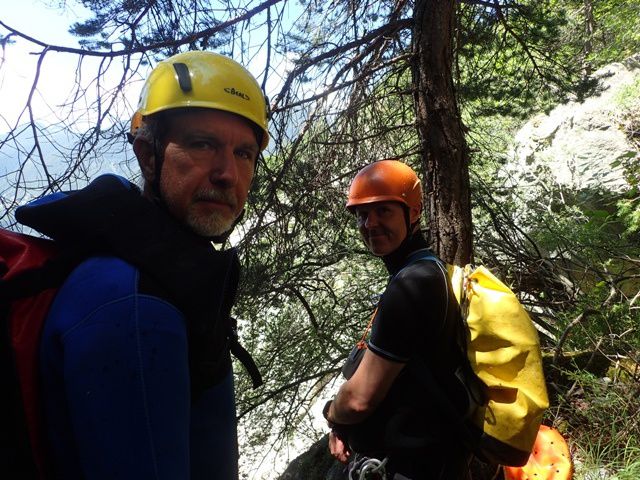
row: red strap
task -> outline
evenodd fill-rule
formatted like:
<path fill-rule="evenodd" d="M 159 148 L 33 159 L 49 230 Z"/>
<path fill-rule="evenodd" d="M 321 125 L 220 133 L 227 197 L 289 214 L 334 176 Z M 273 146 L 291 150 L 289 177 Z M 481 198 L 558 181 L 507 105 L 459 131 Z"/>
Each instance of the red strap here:
<path fill-rule="evenodd" d="M 29 437 L 34 458 L 41 478 L 45 478 L 47 467 L 47 451 L 43 425 L 38 358 L 39 342 L 45 317 L 56 293 L 57 289 L 49 289 L 30 297 L 12 301 L 9 311 L 9 328 L 11 343 L 14 351 L 17 374 L 20 386 Z M 7 271 L 2 280 L 8 280 L 25 271 L 40 267 L 57 252 L 54 242 L 0 229 L 0 271 Z"/>
<path fill-rule="evenodd" d="M 378 309 L 377 305 L 376 308 L 372 314 L 365 330 L 363 333 L 361 340 L 355 345 L 359 349 L 366 349 L 367 347 L 365 340 L 368 335 L 370 330 L 371 330 L 374 319 L 378 310 Z"/>

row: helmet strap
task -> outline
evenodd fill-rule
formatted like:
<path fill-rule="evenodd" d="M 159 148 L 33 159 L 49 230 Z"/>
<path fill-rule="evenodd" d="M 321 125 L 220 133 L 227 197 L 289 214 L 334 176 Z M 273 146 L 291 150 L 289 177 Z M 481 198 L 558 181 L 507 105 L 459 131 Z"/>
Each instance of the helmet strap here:
<path fill-rule="evenodd" d="M 404 214 L 405 218 L 405 223 L 407 231 L 405 238 L 401 244 L 401 245 L 405 245 L 406 243 L 410 242 L 412 238 L 416 232 L 416 227 L 419 223 L 420 219 L 416 220 L 413 224 L 411 224 L 410 217 L 410 209 L 407 205 L 403 205 Z M 419 228 L 417 230 L 419 233 Z"/>
<path fill-rule="evenodd" d="M 154 167 L 154 174 L 151 186 L 152 194 L 159 205 L 163 207 L 167 207 L 161 192 L 161 175 L 164 158 L 160 141 L 154 134 L 153 145 Z"/>

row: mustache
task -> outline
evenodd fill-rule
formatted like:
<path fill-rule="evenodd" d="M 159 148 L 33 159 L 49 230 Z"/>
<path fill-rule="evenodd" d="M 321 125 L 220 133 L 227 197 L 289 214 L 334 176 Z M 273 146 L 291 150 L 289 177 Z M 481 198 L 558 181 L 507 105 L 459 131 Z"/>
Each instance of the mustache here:
<path fill-rule="evenodd" d="M 224 203 L 231 206 L 231 207 L 236 208 L 237 204 L 235 197 L 232 191 L 228 190 L 220 191 L 222 190 L 198 190 L 194 196 L 195 200 L 202 201 L 212 201 L 217 202 Z"/>

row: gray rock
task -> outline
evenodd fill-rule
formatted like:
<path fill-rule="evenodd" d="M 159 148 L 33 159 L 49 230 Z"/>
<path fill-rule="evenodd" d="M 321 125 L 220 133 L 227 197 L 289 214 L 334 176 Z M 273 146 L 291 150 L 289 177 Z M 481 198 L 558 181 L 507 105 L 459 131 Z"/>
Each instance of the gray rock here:
<path fill-rule="evenodd" d="M 535 183 L 545 171 L 553 183 L 576 190 L 601 187 L 618 192 L 626 190 L 628 185 L 624 177 L 621 161 L 640 160 L 638 149 L 621 128 L 621 118 L 620 95 L 624 88 L 640 82 L 640 53 L 622 62 L 608 65 L 593 74 L 600 81 L 596 94 L 580 102 L 575 101 L 560 105 L 547 114 L 540 114 L 529 120 L 516 135 L 508 159 L 505 178 L 512 178 L 508 183 L 520 185 Z"/>
<path fill-rule="evenodd" d="M 285 471 L 277 480 L 345 480 L 347 477 L 346 467 L 332 458 L 329 452 L 328 443 L 328 435 L 325 435 L 305 452 L 299 456 L 290 463 Z"/>

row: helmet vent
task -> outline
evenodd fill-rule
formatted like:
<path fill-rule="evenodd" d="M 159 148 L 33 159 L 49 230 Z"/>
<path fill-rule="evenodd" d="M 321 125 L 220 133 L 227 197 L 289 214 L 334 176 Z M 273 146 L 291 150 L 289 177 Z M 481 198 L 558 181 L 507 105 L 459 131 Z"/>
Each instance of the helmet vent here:
<path fill-rule="evenodd" d="M 177 75 L 180 88 L 184 92 L 188 92 L 192 90 L 192 85 L 190 73 L 188 67 L 185 63 L 174 63 L 173 66 L 175 70 Z"/>

